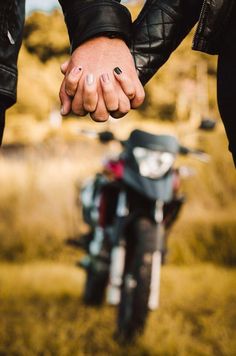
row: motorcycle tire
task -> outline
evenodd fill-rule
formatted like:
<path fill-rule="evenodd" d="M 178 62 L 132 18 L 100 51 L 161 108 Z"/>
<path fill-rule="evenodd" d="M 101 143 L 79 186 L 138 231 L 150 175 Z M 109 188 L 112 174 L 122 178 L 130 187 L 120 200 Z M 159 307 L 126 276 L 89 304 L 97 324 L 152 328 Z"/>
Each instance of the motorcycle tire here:
<path fill-rule="evenodd" d="M 84 295 L 83 299 L 85 304 L 93 306 L 98 306 L 102 304 L 104 300 L 105 296 L 106 289 L 108 282 L 109 275 L 108 268 L 107 269 L 107 270 L 98 271 L 94 268 L 90 268 L 87 272 L 86 280 L 84 290 Z"/>
<path fill-rule="evenodd" d="M 141 218 L 135 222 L 133 232 L 135 236 L 132 236 L 132 244 L 136 243 L 136 246 L 132 258 L 132 262 L 128 261 L 123 280 L 123 286 L 121 292 L 121 300 L 118 312 L 118 326 L 116 335 L 120 342 L 131 342 L 137 335 L 142 333 L 148 316 L 149 309 L 148 305 L 150 293 L 150 289 L 152 273 L 152 257 L 156 247 L 156 224 L 145 218 Z"/>

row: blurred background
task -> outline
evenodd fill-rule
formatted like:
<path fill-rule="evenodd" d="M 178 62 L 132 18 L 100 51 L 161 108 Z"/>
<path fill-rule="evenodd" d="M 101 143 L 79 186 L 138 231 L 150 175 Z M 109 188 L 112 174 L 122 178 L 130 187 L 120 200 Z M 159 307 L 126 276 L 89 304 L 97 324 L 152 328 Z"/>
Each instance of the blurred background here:
<path fill-rule="evenodd" d="M 69 44 L 63 17 L 56 1 L 28 0 L 24 40 L 19 59 L 18 103 L 8 113 L 4 143 L 0 158 L 0 355 L 162 355 L 236 355 L 236 196 L 235 173 L 216 104 L 216 58 L 191 51 L 192 32 L 147 86 L 145 102 L 138 111 L 133 111 L 121 120 L 112 120 L 104 124 L 93 123 L 90 118 L 69 117 L 62 121 L 59 112 L 58 92 L 62 78 L 59 65 L 68 58 Z M 110 129 L 121 139 L 126 139 L 132 129 L 139 128 L 155 133 L 172 133 L 178 136 L 184 144 L 206 151 L 212 158 L 207 165 L 187 157 L 183 162 L 196 173 L 183 183 L 183 190 L 187 196 L 187 202 L 170 236 L 168 262 L 162 272 L 160 309 L 151 314 L 144 335 L 133 345 L 120 347 L 112 337 L 115 327 L 115 311 L 107 306 L 99 309 L 84 307 L 81 298 L 84 275 L 75 265 L 80 255 L 64 243 L 67 238 L 78 236 L 85 228 L 81 219 L 81 212 L 76 204 L 77 190 L 86 178 L 99 171 L 103 156 L 117 152 L 118 148 L 111 144 L 109 148 L 79 135 L 77 129 L 90 129 L 99 131 Z M 203 132 L 196 129 L 203 117 L 217 119 L 215 132 Z M 125 1 L 135 19 L 140 9 L 143 1 Z"/>

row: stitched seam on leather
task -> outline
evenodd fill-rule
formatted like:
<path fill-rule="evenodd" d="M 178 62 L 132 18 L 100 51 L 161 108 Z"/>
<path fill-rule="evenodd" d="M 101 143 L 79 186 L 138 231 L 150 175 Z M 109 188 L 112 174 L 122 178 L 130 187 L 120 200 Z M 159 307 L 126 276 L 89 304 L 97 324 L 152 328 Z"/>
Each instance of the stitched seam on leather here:
<path fill-rule="evenodd" d="M 120 27 L 113 26 L 109 24 L 110 25 L 100 25 L 96 27 L 93 27 L 91 31 L 90 31 L 85 34 L 92 32 L 93 32 L 97 29 L 101 29 L 100 28 L 104 29 L 105 28 L 109 30 L 107 31 L 114 30 L 112 29 L 117 30 L 119 27 L 119 32 L 125 32 L 121 30 Z"/>
<path fill-rule="evenodd" d="M 150 10 L 150 9 L 153 5 L 154 7 L 153 11 L 157 11 L 159 9 L 171 17 L 172 20 L 178 20 L 183 17 L 183 16 L 179 14 L 170 8 L 168 7 L 163 6 L 163 4 L 155 4 L 156 0 L 151 1 L 148 7 L 147 5 L 142 14 L 143 15 L 138 18 L 138 21 L 135 21 L 135 26 L 139 25 Z"/>
<path fill-rule="evenodd" d="M 174 20 L 179 19 L 183 17 L 183 15 L 178 13 L 169 7 L 166 6 L 162 4 L 158 4 L 158 6 L 163 12 L 167 14 Z"/>
<path fill-rule="evenodd" d="M 150 9 L 153 4 L 154 6 L 154 1 L 156 1 L 156 0 L 152 1 L 150 1 L 149 7 L 147 4 L 146 6 L 147 2 L 144 6 L 142 10 L 141 11 L 141 16 L 139 17 L 138 18 L 135 22 L 135 26 L 140 24 L 146 16 L 149 11 L 149 9 Z"/>
<path fill-rule="evenodd" d="M 108 5 L 112 7 L 112 8 L 115 7 L 125 12 L 130 16 L 130 13 L 128 9 L 124 6 L 119 3 L 115 2 L 114 3 L 109 1 L 105 2 L 104 0 L 104 2 L 97 4 L 94 3 L 83 5 L 79 7 L 79 11 L 80 13 L 85 11 L 91 8 L 95 9 L 93 8 L 97 7 L 99 8 L 103 7 L 107 7 Z M 72 17 L 74 17 L 78 14 L 75 14 L 76 10 L 77 9 L 72 9 L 74 10 L 68 11 L 66 13 L 66 17 L 68 17 L 68 15 L 72 15 Z"/>
<path fill-rule="evenodd" d="M 147 23 L 147 18 L 146 21 L 146 25 L 148 37 L 149 43 L 149 51 L 151 47 L 151 42 L 150 37 L 151 39 L 150 33 L 150 29 Z M 150 54 L 148 57 L 148 64 L 147 65 L 150 70 L 151 59 L 150 58 Z"/>
<path fill-rule="evenodd" d="M 165 49 L 166 42 L 165 29 L 165 25 L 163 12 L 163 10 L 161 14 L 162 22 L 162 28 L 163 34 L 162 34 L 164 46 Z"/>
<path fill-rule="evenodd" d="M 0 92 L 3 93 L 7 94 L 7 96 L 9 96 L 14 99 L 16 98 L 16 91 L 15 90 L 11 91 L 7 90 L 8 89 L 2 88 L 0 86 Z"/>
<path fill-rule="evenodd" d="M 11 75 L 15 77 L 16 79 L 16 74 L 13 70 L 6 66 L 2 64 L 0 64 L 0 70 L 6 72 Z"/>
<path fill-rule="evenodd" d="M 225 16 L 221 24 L 223 26 L 218 26 L 211 34 L 211 35 L 206 38 L 205 37 L 202 33 L 204 28 L 204 24 L 200 16 L 199 23 L 196 30 L 193 42 L 193 44 L 192 48 L 195 49 L 203 51 L 207 51 L 207 48 L 211 46 L 211 42 L 216 41 L 222 35 L 223 27 L 224 29 L 224 24 L 229 20 L 230 16 L 230 9 L 232 10 L 233 5 L 233 1 L 232 1 L 227 13 L 227 16 Z M 210 3 L 206 3 L 206 4 L 210 6 Z M 207 16 L 205 13 L 204 18 Z M 204 45 L 201 44 L 204 43 Z"/>

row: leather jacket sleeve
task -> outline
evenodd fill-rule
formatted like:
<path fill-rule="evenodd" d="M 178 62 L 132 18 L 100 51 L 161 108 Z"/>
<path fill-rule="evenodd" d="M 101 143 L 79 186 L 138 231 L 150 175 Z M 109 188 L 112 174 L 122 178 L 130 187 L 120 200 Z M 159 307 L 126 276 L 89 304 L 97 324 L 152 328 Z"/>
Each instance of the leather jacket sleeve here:
<path fill-rule="evenodd" d="M 139 75 L 142 84 L 145 85 L 148 81 L 167 60 L 171 54 L 177 47 L 196 23 L 199 17 L 203 0 L 147 0 L 143 8 L 135 22 L 133 23 L 132 34 L 132 42 L 131 49 Z"/>
<path fill-rule="evenodd" d="M 6 109 L 16 102 L 17 90 L 16 91 L 17 83 L 17 61 L 20 48 L 22 41 L 24 20 L 25 18 L 25 0 L 14 1 L 7 0 L 0 2 L 0 109 Z"/>
<path fill-rule="evenodd" d="M 72 1 L 64 0 L 59 0 L 63 10 L 71 44 L 71 49 L 72 51 L 78 47 L 82 43 L 91 38 L 101 35 L 107 35 L 110 37 L 120 37 L 128 44 L 130 43 L 131 27 L 132 25 L 131 16 L 127 8 L 120 4 L 120 0 L 70 0 Z"/>

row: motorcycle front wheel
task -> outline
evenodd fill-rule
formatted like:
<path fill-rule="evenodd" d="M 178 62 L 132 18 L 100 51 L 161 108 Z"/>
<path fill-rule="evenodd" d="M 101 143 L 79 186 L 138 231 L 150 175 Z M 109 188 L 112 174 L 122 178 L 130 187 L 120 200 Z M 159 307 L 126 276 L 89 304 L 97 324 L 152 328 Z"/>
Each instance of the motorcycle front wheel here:
<path fill-rule="evenodd" d="M 84 303 L 88 305 L 91 305 L 98 306 L 102 304 L 104 300 L 106 288 L 108 283 L 109 273 L 108 268 L 108 264 L 98 260 L 97 262 L 96 259 L 87 271 L 87 273 L 86 280 L 84 290 Z"/>
<path fill-rule="evenodd" d="M 123 280 L 123 284 L 121 292 L 121 300 L 118 312 L 118 322 L 117 335 L 120 341 L 131 341 L 144 330 L 145 324 L 148 316 L 149 308 L 149 301 L 151 289 L 153 265 L 153 257 L 156 250 L 157 232 L 157 227 L 153 222 L 146 218 L 141 218 L 134 223 L 131 242 L 133 246 L 129 246 L 134 250 L 131 258 L 127 260 L 126 267 Z M 161 265 L 160 263 L 158 267 L 160 269 Z"/>

